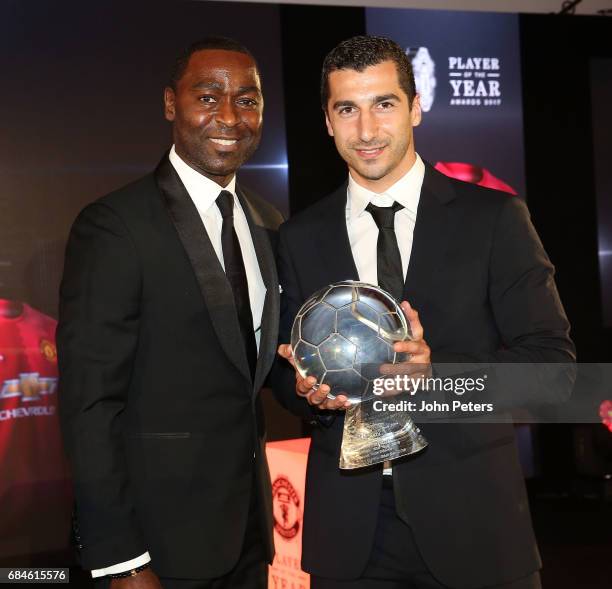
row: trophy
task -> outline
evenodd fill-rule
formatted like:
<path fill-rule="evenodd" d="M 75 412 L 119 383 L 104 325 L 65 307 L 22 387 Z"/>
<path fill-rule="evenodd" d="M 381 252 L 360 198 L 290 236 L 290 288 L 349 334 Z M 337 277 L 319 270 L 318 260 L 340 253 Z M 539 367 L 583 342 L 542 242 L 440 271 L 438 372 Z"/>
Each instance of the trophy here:
<path fill-rule="evenodd" d="M 426 446 L 427 442 L 406 411 L 376 411 L 376 401 L 380 399 L 375 389 L 375 380 L 382 377 L 379 369 L 382 364 L 393 364 L 403 361 L 406 355 L 394 352 L 393 343 L 411 338 L 410 328 L 399 305 L 389 293 L 374 285 L 353 281 L 344 281 L 329 285 L 312 295 L 298 311 L 292 327 L 291 342 L 296 368 L 302 377 L 315 376 L 318 386 L 325 384 L 330 387 L 329 399 L 341 394 L 346 395 L 352 406 L 346 409 L 340 459 L 340 469 L 352 469 L 371 465 L 418 452 Z"/>

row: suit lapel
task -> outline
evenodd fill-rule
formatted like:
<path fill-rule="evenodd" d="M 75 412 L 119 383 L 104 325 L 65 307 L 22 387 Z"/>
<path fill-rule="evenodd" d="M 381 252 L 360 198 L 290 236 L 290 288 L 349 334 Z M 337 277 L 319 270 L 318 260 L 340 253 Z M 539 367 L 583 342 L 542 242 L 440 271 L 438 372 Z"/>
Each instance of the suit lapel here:
<path fill-rule="evenodd" d="M 172 221 L 189 259 L 211 318 L 216 335 L 227 356 L 240 372 L 251 382 L 251 376 L 244 346 L 240 345 L 242 338 L 232 291 L 195 205 L 190 197 L 168 158 L 165 156 L 155 171 L 155 178 Z"/>
<path fill-rule="evenodd" d="M 278 280 L 274 256 L 265 224 L 259 213 L 243 190 L 237 184 L 237 194 L 247 219 L 261 273 L 266 290 L 262 315 L 258 359 L 252 392 L 257 393 L 261 387 L 275 357 L 279 323 L 280 293 L 279 295 Z"/>
<path fill-rule="evenodd" d="M 435 170 L 430 164 L 426 163 L 426 169 L 418 207 L 416 223 L 413 238 L 413 244 L 404 287 L 404 298 L 420 310 L 424 307 L 434 285 L 434 280 L 436 273 L 441 271 L 452 228 L 452 213 L 450 204 L 455 197 L 455 192 L 451 184 L 445 176 Z"/>
<path fill-rule="evenodd" d="M 314 232 L 318 255 L 313 253 L 313 262 L 327 266 L 332 282 L 343 280 L 359 280 L 359 276 L 351 249 L 346 222 L 347 182 L 329 196 L 325 214 L 320 218 L 320 231 Z"/>

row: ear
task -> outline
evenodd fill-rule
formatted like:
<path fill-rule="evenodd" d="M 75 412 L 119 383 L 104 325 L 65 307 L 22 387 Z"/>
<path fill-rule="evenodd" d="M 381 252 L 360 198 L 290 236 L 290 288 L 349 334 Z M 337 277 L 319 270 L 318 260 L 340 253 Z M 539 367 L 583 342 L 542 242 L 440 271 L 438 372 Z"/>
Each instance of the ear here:
<path fill-rule="evenodd" d="M 420 102 L 420 95 L 416 94 L 413 100 L 412 105 L 410 112 L 412 126 L 415 127 L 419 125 L 422 119 L 422 112 Z"/>
<path fill-rule="evenodd" d="M 327 129 L 329 136 L 334 136 L 334 134 L 332 126 L 328 115 L 327 109 L 324 110 L 325 117 L 325 121 Z"/>
<path fill-rule="evenodd" d="M 175 100 L 176 96 L 174 90 L 170 87 L 166 87 L 164 90 L 164 115 L 167 121 L 174 121 L 175 117 Z"/>

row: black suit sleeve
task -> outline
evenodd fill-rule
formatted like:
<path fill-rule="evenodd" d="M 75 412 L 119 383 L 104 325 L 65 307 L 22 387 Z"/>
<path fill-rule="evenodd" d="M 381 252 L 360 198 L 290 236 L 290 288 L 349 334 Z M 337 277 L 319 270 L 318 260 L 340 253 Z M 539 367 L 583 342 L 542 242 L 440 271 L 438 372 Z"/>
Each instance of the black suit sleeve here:
<path fill-rule="evenodd" d="M 140 270 L 136 250 L 122 221 L 112 209 L 99 202 L 85 208 L 74 223 L 68 243 L 60 295 L 60 313 L 57 337 L 60 377 L 60 414 L 63 433 L 73 473 L 78 523 L 80 531 L 82 566 L 89 569 L 101 568 L 134 558 L 146 551 L 135 517 L 124 451 L 121 423 L 133 366 L 138 335 L 141 282 Z"/>
<path fill-rule="evenodd" d="M 285 234 L 285 227 L 281 226 L 279 232 L 279 241 L 277 251 L 277 263 L 279 282 L 282 289 L 279 331 L 279 344 L 290 343 L 291 330 L 294 318 L 304 301 Z M 305 399 L 298 396 L 295 389 L 295 371 L 287 361 L 277 355 L 270 377 L 270 382 L 274 395 L 281 405 L 291 412 L 307 421 L 312 425 L 318 425 L 323 417 L 324 421 L 328 413 L 311 406 Z"/>
<path fill-rule="evenodd" d="M 493 353 L 484 353 L 480 355 L 466 355 L 441 351 L 433 354 L 436 362 L 573 362 L 575 358 L 575 348 L 569 336 L 570 327 L 558 294 L 554 279 L 554 269 L 531 222 L 527 207 L 517 198 L 507 198 L 499 213 L 490 253 L 489 272 L 489 303 L 504 347 Z"/>
<path fill-rule="evenodd" d="M 522 378 L 522 394 L 514 388 L 499 393 L 508 401 L 513 396 L 518 402 L 538 395 L 540 402 L 565 400 L 570 395 L 575 375 L 572 365 L 575 361 L 575 347 L 569 336 L 570 326 L 561 303 L 554 279 L 554 269 L 531 222 L 527 206 L 519 198 L 505 198 L 498 214 L 490 255 L 488 285 L 489 302 L 502 345 L 498 351 L 470 355 L 441 350 L 432 352 L 432 363 L 437 374 L 444 375 L 446 363 L 485 363 L 498 364 L 519 363 L 532 366 Z M 564 364 L 553 375 L 543 364 Z M 508 367 L 506 371 L 510 380 L 516 381 L 516 370 Z M 466 318 L 468 329 L 470 318 Z M 500 372 L 499 381 L 503 380 Z"/>
<path fill-rule="evenodd" d="M 548 257 L 532 224 L 526 205 L 517 198 L 508 198 L 500 213 L 489 268 L 490 275 L 489 296 L 496 323 L 506 349 L 498 352 L 498 359 L 505 361 L 570 362 L 575 360 L 575 347 L 569 336 L 570 326 L 561 303 L 554 279 L 554 268 Z"/>

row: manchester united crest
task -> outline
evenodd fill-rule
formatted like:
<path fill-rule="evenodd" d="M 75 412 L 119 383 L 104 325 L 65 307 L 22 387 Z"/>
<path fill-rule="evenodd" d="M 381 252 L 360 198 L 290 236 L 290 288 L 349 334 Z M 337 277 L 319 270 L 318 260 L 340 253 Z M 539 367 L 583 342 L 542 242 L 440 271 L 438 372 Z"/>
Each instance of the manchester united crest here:
<path fill-rule="evenodd" d="M 50 362 L 56 362 L 57 358 L 57 352 L 56 347 L 50 340 L 46 339 L 41 339 L 40 344 L 40 350 L 42 355 Z"/>
<path fill-rule="evenodd" d="M 301 513 L 299 496 L 286 476 L 279 475 L 274 482 L 272 486 L 274 525 L 275 530 L 286 540 L 290 540 L 298 534 L 300 527 Z"/>

